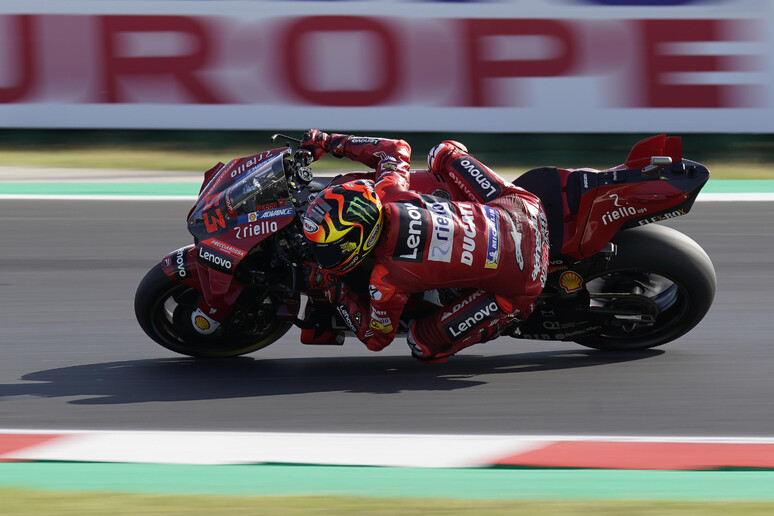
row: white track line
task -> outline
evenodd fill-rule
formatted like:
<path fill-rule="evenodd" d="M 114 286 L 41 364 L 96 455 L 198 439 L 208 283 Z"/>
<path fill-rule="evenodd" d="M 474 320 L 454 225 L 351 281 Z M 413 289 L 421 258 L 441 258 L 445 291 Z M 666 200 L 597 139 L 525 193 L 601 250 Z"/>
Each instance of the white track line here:
<path fill-rule="evenodd" d="M 155 195 L 68 195 L 46 194 L 0 194 L 0 200 L 50 200 L 73 201 L 185 201 L 194 202 L 197 196 Z M 698 202 L 757 202 L 774 201 L 774 192 L 751 192 L 749 193 L 700 193 L 697 199 Z"/>
<path fill-rule="evenodd" d="M 559 442 L 680 443 L 716 443 L 729 445 L 752 444 L 774 445 L 774 438 L 712 437 L 580 436 L 552 436 L 389 434 L 323 433 L 144 431 L 29 430 L 0 430 L 0 441 L 22 435 L 48 434 L 56 437 L 48 441 L 20 448 L 0 456 L 0 460 L 126 462 L 168 464 L 216 464 L 281 463 L 409 467 L 479 467 L 494 464 L 501 458 L 535 451 Z"/>
<path fill-rule="evenodd" d="M 174 201 L 188 201 L 192 202 L 196 200 L 197 196 L 154 195 L 72 195 L 42 194 L 0 194 L 0 200 L 53 200 L 76 201 Z"/>

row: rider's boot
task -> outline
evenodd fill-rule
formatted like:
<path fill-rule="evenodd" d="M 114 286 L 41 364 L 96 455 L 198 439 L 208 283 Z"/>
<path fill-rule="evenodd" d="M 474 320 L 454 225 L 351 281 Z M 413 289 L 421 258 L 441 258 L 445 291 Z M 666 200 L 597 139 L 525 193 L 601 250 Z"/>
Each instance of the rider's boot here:
<path fill-rule="evenodd" d="M 303 344 L 322 345 L 342 345 L 345 339 L 345 335 L 343 332 L 324 329 L 315 328 L 311 329 L 302 329 L 300 339 Z"/>

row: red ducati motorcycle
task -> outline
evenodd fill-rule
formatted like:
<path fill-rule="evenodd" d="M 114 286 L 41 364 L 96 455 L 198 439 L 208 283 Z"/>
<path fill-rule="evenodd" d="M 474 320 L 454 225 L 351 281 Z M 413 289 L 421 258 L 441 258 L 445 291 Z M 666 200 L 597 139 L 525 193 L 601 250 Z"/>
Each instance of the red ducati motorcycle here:
<path fill-rule="evenodd" d="M 540 197 L 546 209 L 551 247 L 548 280 L 531 317 L 504 332 L 514 338 L 571 341 L 597 349 L 624 350 L 651 348 L 679 338 L 699 323 L 712 305 L 717 281 L 711 260 L 696 242 L 676 230 L 652 223 L 687 214 L 710 175 L 702 164 L 682 158 L 681 138 L 658 135 L 635 144 L 624 164 L 607 170 L 540 168 L 523 173 L 514 183 Z M 349 331 L 336 310 L 319 294 L 304 291 L 303 263 L 313 260 L 302 232 L 300 215 L 305 213 L 310 197 L 328 186 L 358 178 L 374 178 L 374 172 L 352 173 L 330 179 L 313 178 L 310 153 L 292 149 L 293 138 L 275 135 L 288 141 L 288 146 L 219 164 L 206 172 L 198 199 L 188 214 L 188 229 L 195 243 L 171 252 L 142 279 L 135 296 L 135 313 L 141 327 L 154 341 L 175 352 L 196 357 L 236 356 L 256 351 L 278 340 L 292 325 L 323 330 Z M 463 194 L 439 175 L 421 170 L 411 172 L 411 190 L 430 196 L 463 201 Z M 405 332 L 408 322 L 455 298 L 459 293 L 451 289 L 415 294 L 404 311 L 399 330 Z M 367 292 L 369 269 L 364 263 L 343 278 L 352 287 Z"/>

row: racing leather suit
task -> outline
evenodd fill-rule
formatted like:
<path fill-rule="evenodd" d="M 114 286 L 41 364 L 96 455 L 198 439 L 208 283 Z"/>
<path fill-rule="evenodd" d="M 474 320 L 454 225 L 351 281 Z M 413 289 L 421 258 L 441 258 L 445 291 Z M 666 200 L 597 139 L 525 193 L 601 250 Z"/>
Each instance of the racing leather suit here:
<path fill-rule="evenodd" d="M 412 293 L 445 288 L 465 289 L 459 298 L 410 325 L 408 341 L 415 357 L 437 362 L 470 345 L 494 338 L 515 318 L 526 318 L 534 308 L 534 302 L 545 286 L 549 252 L 548 228 L 544 209 L 536 196 L 505 181 L 490 169 L 468 154 L 464 146 L 454 141 L 445 141 L 433 148 L 428 157 L 429 171 L 446 176 L 469 201 L 454 201 L 409 191 L 410 147 L 405 141 L 331 134 L 325 150 L 338 157 L 346 157 L 374 168 L 377 174 L 375 190 L 382 203 L 385 226 L 374 253 L 375 264 L 370 277 L 370 300 L 343 285 L 337 309 L 350 328 L 370 350 L 382 350 L 394 339 L 402 311 Z"/>

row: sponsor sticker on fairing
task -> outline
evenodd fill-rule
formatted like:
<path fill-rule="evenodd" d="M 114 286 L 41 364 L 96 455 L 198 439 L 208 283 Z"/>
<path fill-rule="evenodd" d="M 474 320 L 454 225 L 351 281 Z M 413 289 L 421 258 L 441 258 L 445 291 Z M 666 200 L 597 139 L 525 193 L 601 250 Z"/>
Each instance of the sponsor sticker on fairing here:
<path fill-rule="evenodd" d="M 233 178 L 242 174 L 246 169 L 250 174 L 254 169 L 259 160 L 265 157 L 261 154 L 251 158 L 244 162 L 238 167 L 233 169 L 230 173 L 230 177 Z M 235 164 L 233 161 L 228 164 Z"/>
<path fill-rule="evenodd" d="M 188 247 L 182 247 L 174 252 L 174 271 L 177 279 L 181 280 L 187 277 L 188 275 L 187 255 Z"/>
<path fill-rule="evenodd" d="M 255 209 L 257 210 L 255 211 L 264 211 L 269 210 L 275 208 L 279 206 L 283 206 L 286 204 L 280 204 L 277 202 L 269 202 L 271 203 L 267 203 L 260 205 L 256 205 Z"/>
<path fill-rule="evenodd" d="M 485 268 L 490 269 L 497 269 L 499 265 L 500 249 L 500 233 L 499 214 L 498 210 L 489 206 L 483 206 L 486 217 L 488 228 L 488 241 Z"/>
<path fill-rule="evenodd" d="M 212 246 L 219 249 L 227 254 L 240 259 L 246 255 L 245 251 L 229 244 L 216 239 L 211 239 L 207 242 Z"/>
<path fill-rule="evenodd" d="M 560 286 L 568 293 L 576 291 L 580 289 L 583 283 L 583 279 L 580 275 L 573 271 L 565 271 L 560 277 Z"/>
<path fill-rule="evenodd" d="M 253 223 L 248 223 L 243 225 L 239 225 L 234 228 L 235 237 L 240 240 L 244 238 L 256 237 L 273 233 L 276 233 L 279 227 L 277 221 L 264 221 L 266 220 Z"/>
<path fill-rule="evenodd" d="M 640 225 L 645 225 L 650 223 L 657 222 L 673 218 L 684 215 L 687 213 L 685 209 L 679 209 L 671 212 L 665 213 L 641 220 L 637 223 Z"/>
<path fill-rule="evenodd" d="M 218 251 L 217 250 L 200 245 L 197 250 L 197 260 L 203 264 L 213 269 L 226 273 L 233 274 L 234 262 L 234 258 Z"/>
<path fill-rule="evenodd" d="M 295 214 L 293 207 L 282 207 L 284 208 L 279 208 L 262 211 L 257 213 L 258 217 L 257 218 L 258 220 L 262 220 L 281 217 Z"/>
<path fill-rule="evenodd" d="M 239 216 L 237 220 L 238 224 L 240 224 L 281 217 L 295 214 L 293 207 L 289 206 L 290 207 L 285 207 L 253 212 Z"/>
<path fill-rule="evenodd" d="M 193 326 L 197 332 L 206 335 L 214 333 L 220 325 L 220 323 L 211 318 L 198 307 L 191 315 L 191 321 Z"/>

